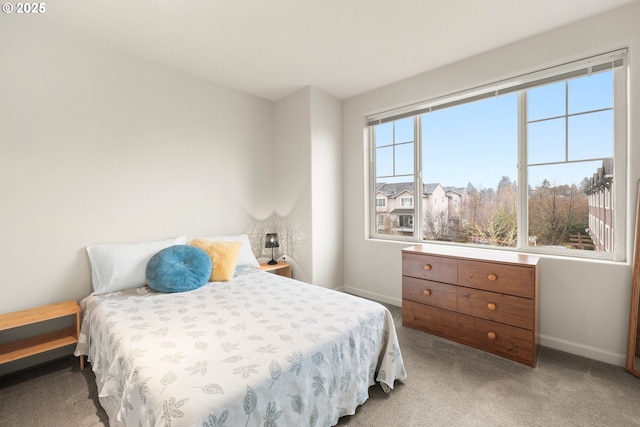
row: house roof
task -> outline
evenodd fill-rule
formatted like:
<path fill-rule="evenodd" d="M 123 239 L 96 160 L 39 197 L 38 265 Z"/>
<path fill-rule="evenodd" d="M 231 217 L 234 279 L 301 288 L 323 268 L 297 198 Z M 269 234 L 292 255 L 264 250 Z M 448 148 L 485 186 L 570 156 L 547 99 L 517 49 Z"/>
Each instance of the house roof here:
<path fill-rule="evenodd" d="M 458 187 L 443 187 L 445 193 L 450 194 L 448 193 L 453 193 L 459 196 L 462 196 L 463 192 L 466 191 L 464 188 Z"/>
<path fill-rule="evenodd" d="M 403 183 L 378 183 L 376 191 L 384 195 L 389 198 L 394 198 L 401 194 L 405 192 L 409 193 L 413 195 L 414 193 L 414 182 L 405 182 Z M 435 191 L 437 187 L 443 187 L 438 183 L 428 183 L 423 185 L 423 195 L 427 196 L 431 195 Z"/>
<path fill-rule="evenodd" d="M 442 186 L 438 183 L 429 183 L 427 184 L 423 184 L 423 194 L 425 195 L 429 195 L 433 193 L 438 186 Z"/>
<path fill-rule="evenodd" d="M 414 193 L 414 183 L 405 182 L 403 183 L 382 183 L 378 184 L 377 191 L 389 198 L 394 198 L 405 192 L 409 193 L 413 195 Z"/>
<path fill-rule="evenodd" d="M 613 181 L 613 158 L 607 158 L 602 161 L 602 166 L 597 169 L 589 180 L 586 186 L 585 191 L 588 195 L 596 192 L 604 188 L 610 188 Z"/>
<path fill-rule="evenodd" d="M 414 213 L 414 209 L 410 208 L 398 208 L 396 209 L 395 209 L 390 212 L 391 214 L 404 215 L 413 215 Z"/>

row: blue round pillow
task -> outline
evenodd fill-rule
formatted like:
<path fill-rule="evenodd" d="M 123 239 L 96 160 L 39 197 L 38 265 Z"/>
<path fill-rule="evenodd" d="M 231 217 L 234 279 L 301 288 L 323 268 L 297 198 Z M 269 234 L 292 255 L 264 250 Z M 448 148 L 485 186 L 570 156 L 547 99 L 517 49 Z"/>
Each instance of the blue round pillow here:
<path fill-rule="evenodd" d="M 150 287 L 156 291 L 169 293 L 189 291 L 199 288 L 209 281 L 213 268 L 211 259 L 207 253 L 201 249 L 193 246 L 185 245 L 174 245 L 160 251 L 151 257 L 147 264 L 145 274 L 146 280 Z"/>

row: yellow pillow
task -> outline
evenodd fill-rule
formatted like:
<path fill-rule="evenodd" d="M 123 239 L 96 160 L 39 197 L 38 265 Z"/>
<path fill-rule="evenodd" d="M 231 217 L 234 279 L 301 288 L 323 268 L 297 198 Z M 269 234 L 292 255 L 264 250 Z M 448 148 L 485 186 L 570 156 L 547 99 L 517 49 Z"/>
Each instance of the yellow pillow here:
<path fill-rule="evenodd" d="M 205 251 L 210 257 L 212 261 L 213 267 L 210 281 L 229 281 L 233 276 L 240 251 L 243 242 L 225 241 L 214 241 L 203 239 L 195 239 L 190 242 L 190 245 L 197 247 Z"/>

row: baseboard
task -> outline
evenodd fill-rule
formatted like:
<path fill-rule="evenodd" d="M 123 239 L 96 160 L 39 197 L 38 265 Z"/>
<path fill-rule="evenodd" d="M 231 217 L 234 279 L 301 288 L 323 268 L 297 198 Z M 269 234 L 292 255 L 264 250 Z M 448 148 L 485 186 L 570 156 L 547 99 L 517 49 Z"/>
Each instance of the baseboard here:
<path fill-rule="evenodd" d="M 365 298 L 399 307 L 401 307 L 402 303 L 401 299 L 388 297 L 387 295 L 380 294 L 353 287 L 345 286 L 344 288 L 344 292 L 355 295 Z"/>
<path fill-rule="evenodd" d="M 581 344 L 556 338 L 541 334 L 540 337 L 540 345 L 561 351 L 611 364 L 624 367 L 626 364 L 626 355 L 613 353 L 597 348 Z"/>

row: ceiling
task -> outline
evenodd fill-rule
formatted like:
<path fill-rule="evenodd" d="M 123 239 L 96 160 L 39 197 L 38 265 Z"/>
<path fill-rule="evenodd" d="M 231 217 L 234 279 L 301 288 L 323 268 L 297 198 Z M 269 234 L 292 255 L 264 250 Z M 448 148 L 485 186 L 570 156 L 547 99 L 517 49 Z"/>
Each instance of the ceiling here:
<path fill-rule="evenodd" d="M 637 0 L 304 0 L 72 0 L 64 1 L 47 2 L 47 11 L 38 17 L 51 25 L 83 38 L 89 38 L 123 52 L 274 101 L 309 84 L 340 99 L 344 99 L 462 59 Z"/>

